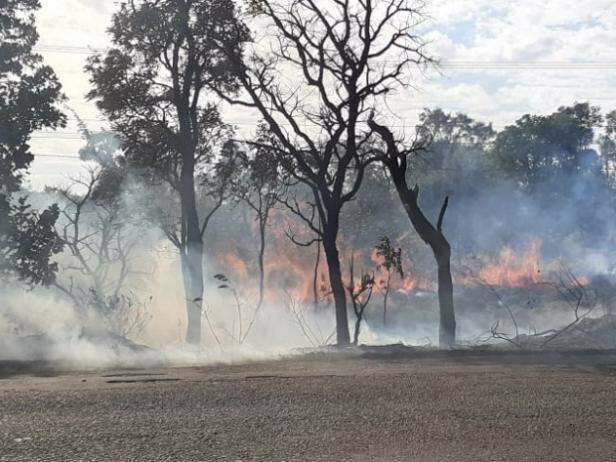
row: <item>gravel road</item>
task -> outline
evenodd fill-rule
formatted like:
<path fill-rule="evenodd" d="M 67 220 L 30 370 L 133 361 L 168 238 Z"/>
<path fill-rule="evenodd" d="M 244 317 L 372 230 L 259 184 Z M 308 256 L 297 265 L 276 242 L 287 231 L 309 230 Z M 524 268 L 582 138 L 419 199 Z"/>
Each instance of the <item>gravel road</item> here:
<path fill-rule="evenodd" d="M 616 355 L 516 355 L 463 353 L 422 355 L 365 355 L 361 357 L 327 357 L 296 358 L 244 365 L 52 374 L 46 370 L 21 370 L 0 364 L 0 461 L 454 461 L 616 461 Z"/>

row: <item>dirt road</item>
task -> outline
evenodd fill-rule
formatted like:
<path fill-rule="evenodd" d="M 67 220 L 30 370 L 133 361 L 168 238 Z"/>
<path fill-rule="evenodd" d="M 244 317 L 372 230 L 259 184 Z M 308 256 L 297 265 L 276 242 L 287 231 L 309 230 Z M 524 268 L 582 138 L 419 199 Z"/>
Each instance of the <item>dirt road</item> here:
<path fill-rule="evenodd" d="M 348 358 L 315 357 L 246 365 L 137 371 L 52 374 L 48 377 L 21 375 L 26 371 L 0 366 L 0 461 L 425 461 L 616 461 L 616 355 L 503 355 L 462 353 L 418 355 L 371 355 Z"/>

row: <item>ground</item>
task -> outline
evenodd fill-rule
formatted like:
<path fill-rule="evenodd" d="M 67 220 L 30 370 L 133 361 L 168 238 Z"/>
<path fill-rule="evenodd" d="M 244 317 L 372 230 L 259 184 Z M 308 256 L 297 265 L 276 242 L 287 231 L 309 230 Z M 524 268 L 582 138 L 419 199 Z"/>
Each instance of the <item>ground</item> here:
<path fill-rule="evenodd" d="M 490 352 L 400 353 L 364 350 L 361 355 L 314 355 L 252 364 L 183 368 L 57 373 L 39 365 L 3 364 L 0 368 L 0 461 L 433 461 L 616 461 L 616 352 L 592 353 L 498 353 Z"/>

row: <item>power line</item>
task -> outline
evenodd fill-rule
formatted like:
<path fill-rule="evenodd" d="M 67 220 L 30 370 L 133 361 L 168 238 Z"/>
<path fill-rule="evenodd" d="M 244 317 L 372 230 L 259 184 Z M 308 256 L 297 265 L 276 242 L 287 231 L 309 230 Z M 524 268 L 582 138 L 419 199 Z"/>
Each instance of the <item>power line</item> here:
<path fill-rule="evenodd" d="M 62 131 L 41 131 L 31 137 L 33 139 L 55 139 L 78 140 L 86 140 L 80 132 Z M 387 125 L 391 128 L 402 129 L 416 129 L 425 127 L 421 124 Z M 483 124 L 487 127 L 488 125 L 495 129 L 503 129 L 517 124 L 512 123 L 510 124 Z M 464 127 L 468 124 L 452 122 L 450 123 L 440 123 L 439 126 L 444 127 Z M 260 125 L 256 123 L 232 123 L 229 125 L 237 125 L 249 127 L 257 127 Z M 592 128 L 600 129 L 603 128 L 608 128 L 608 124 L 597 124 L 592 126 Z M 314 127 L 310 124 L 297 124 L 304 127 Z M 282 126 L 289 127 L 289 124 L 279 124 Z M 113 129 L 109 132 L 113 133 Z M 476 122 L 481 123 L 481 121 L 477 121 Z"/>
<path fill-rule="evenodd" d="M 578 62 L 556 61 L 533 61 L 521 60 L 515 61 L 493 60 L 443 60 L 438 66 L 444 69 L 471 70 L 586 70 L 611 70 L 616 69 L 616 62 L 612 61 L 596 61 Z M 40 45 L 34 48 L 39 52 L 66 54 L 79 54 L 83 55 L 97 53 L 107 51 L 103 48 L 51 45 Z M 397 60 L 379 60 L 378 63 L 387 63 L 398 64 Z"/>
<path fill-rule="evenodd" d="M 51 45 L 38 45 L 34 47 L 34 51 L 41 53 L 48 53 L 71 54 L 88 54 L 107 51 L 103 48 L 85 47 L 73 46 Z"/>
<path fill-rule="evenodd" d="M 616 69 L 616 62 L 563 62 L 513 61 L 445 61 L 439 66 L 446 69 L 473 70 L 546 70 L 609 70 Z"/>
<path fill-rule="evenodd" d="M 74 160 L 82 161 L 82 159 L 78 157 L 70 155 L 54 154 L 43 154 L 37 153 L 39 154 L 33 154 L 35 158 L 63 158 L 67 159 Z"/>

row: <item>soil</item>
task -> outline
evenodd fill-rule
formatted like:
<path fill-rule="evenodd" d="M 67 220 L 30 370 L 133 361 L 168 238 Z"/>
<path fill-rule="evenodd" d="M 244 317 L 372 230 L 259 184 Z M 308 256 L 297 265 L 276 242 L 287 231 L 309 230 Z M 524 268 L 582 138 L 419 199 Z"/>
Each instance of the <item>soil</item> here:
<path fill-rule="evenodd" d="M 0 363 L 0 461 L 469 461 L 616 461 L 616 352 L 518 352 L 470 351 L 443 353 L 396 349 L 365 349 L 353 354 L 320 353 L 267 362 L 203 367 L 59 373 L 51 364 Z"/>

